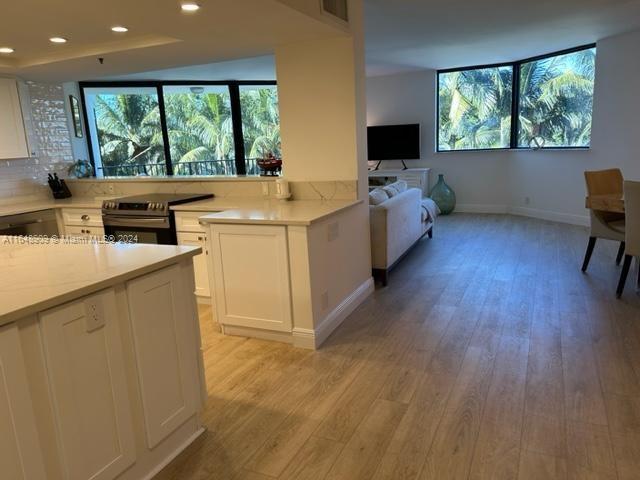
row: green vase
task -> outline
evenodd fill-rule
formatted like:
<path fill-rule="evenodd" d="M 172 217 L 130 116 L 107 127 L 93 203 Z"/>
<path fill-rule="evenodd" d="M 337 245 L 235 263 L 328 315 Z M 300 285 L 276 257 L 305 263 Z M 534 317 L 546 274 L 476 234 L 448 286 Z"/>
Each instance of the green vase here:
<path fill-rule="evenodd" d="M 430 195 L 432 199 L 437 205 L 443 215 L 447 215 L 453 212 L 456 204 L 456 198 L 455 193 L 448 184 L 444 181 L 444 175 L 440 174 L 438 177 L 438 181 L 431 191 Z"/>

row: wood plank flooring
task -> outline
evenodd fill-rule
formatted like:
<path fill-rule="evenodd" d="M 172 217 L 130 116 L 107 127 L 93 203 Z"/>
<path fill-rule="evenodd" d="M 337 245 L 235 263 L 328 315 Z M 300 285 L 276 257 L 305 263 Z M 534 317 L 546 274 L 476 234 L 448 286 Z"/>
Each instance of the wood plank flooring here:
<path fill-rule="evenodd" d="M 209 397 L 203 417 L 209 430 L 157 476 L 158 480 L 222 479 L 353 480 L 531 479 L 535 480 L 640 479 L 640 299 L 630 281 L 620 302 L 614 296 L 619 270 L 614 261 L 617 245 L 599 240 L 587 275 L 579 272 L 587 238 L 586 229 L 519 217 L 460 214 L 438 219 L 433 240 L 426 239 L 393 271 L 388 288 L 380 289 L 349 317 L 318 352 L 311 352 L 272 342 L 223 336 L 215 332 L 206 305 L 200 309 Z"/>

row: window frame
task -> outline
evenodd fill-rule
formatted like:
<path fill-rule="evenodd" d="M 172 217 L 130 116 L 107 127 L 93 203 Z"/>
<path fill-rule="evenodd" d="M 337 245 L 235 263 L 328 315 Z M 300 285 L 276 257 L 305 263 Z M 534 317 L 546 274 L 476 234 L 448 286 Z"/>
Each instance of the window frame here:
<path fill-rule="evenodd" d="M 240 86 L 277 86 L 277 82 L 273 80 L 252 80 L 214 81 L 192 80 L 141 80 L 139 81 L 86 81 L 78 82 L 80 93 L 84 124 L 89 126 L 88 112 L 86 108 L 85 89 L 90 88 L 145 87 L 156 89 L 159 107 L 160 121 L 164 147 L 165 167 L 168 176 L 173 176 L 173 163 L 171 157 L 169 138 L 165 108 L 163 87 L 170 86 L 227 86 L 229 90 L 234 141 L 236 176 L 246 176 L 246 160 L 240 96 Z M 90 162 L 94 172 L 94 177 L 97 177 L 93 146 L 90 133 L 86 136 Z"/>
<path fill-rule="evenodd" d="M 518 150 L 533 150 L 529 147 L 519 146 L 518 137 L 520 120 L 519 116 L 520 106 L 520 76 L 521 68 L 523 64 L 578 52 L 590 49 L 597 48 L 597 44 L 593 43 L 546 54 L 536 56 L 516 61 L 455 68 L 441 69 L 436 71 L 436 137 L 435 141 L 436 153 L 487 152 Z M 441 74 L 483 69 L 499 68 L 501 67 L 511 67 L 513 79 L 512 92 L 510 143 L 509 147 L 474 149 L 445 150 L 440 148 L 440 92 L 439 87 Z M 592 147 L 590 146 L 560 146 L 542 147 L 541 150 L 588 150 Z"/>

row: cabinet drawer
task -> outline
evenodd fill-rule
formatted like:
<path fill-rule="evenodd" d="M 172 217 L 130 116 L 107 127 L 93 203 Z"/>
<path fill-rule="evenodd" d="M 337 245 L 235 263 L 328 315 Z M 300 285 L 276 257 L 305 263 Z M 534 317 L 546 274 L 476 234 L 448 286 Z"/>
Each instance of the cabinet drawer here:
<path fill-rule="evenodd" d="M 63 224 L 68 225 L 87 226 L 102 227 L 102 214 L 100 209 L 63 209 L 62 213 L 63 217 Z"/>
<path fill-rule="evenodd" d="M 98 237 L 102 238 L 104 235 L 104 230 L 101 226 L 99 227 L 93 227 L 75 226 L 65 225 L 65 232 L 66 236 L 73 237 Z"/>
<path fill-rule="evenodd" d="M 199 217 L 204 215 L 209 212 L 176 212 L 175 216 L 176 224 L 176 230 L 179 232 L 205 232 L 205 227 L 199 224 Z"/>

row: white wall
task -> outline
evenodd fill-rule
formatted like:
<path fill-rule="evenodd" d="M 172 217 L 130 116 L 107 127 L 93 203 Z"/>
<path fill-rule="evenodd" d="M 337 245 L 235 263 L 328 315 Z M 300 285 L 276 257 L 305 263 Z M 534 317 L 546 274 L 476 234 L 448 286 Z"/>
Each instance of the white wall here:
<path fill-rule="evenodd" d="M 583 174 L 585 170 L 620 167 L 627 179 L 640 179 L 640 155 L 635 144 L 640 137 L 640 97 L 637 93 L 637 85 L 640 78 L 640 58 L 637 54 L 637 48 L 640 43 L 640 31 L 598 41 L 592 141 L 591 150 L 512 151 L 435 153 L 435 71 L 427 71 L 380 77 L 370 77 L 367 84 L 368 120 L 369 125 L 378 124 L 420 122 L 423 130 L 422 160 L 411 162 L 411 166 L 428 166 L 433 168 L 435 173 L 442 173 L 457 193 L 459 211 L 511 212 L 571 223 L 586 224 L 588 219 L 584 204 L 585 195 Z"/>

